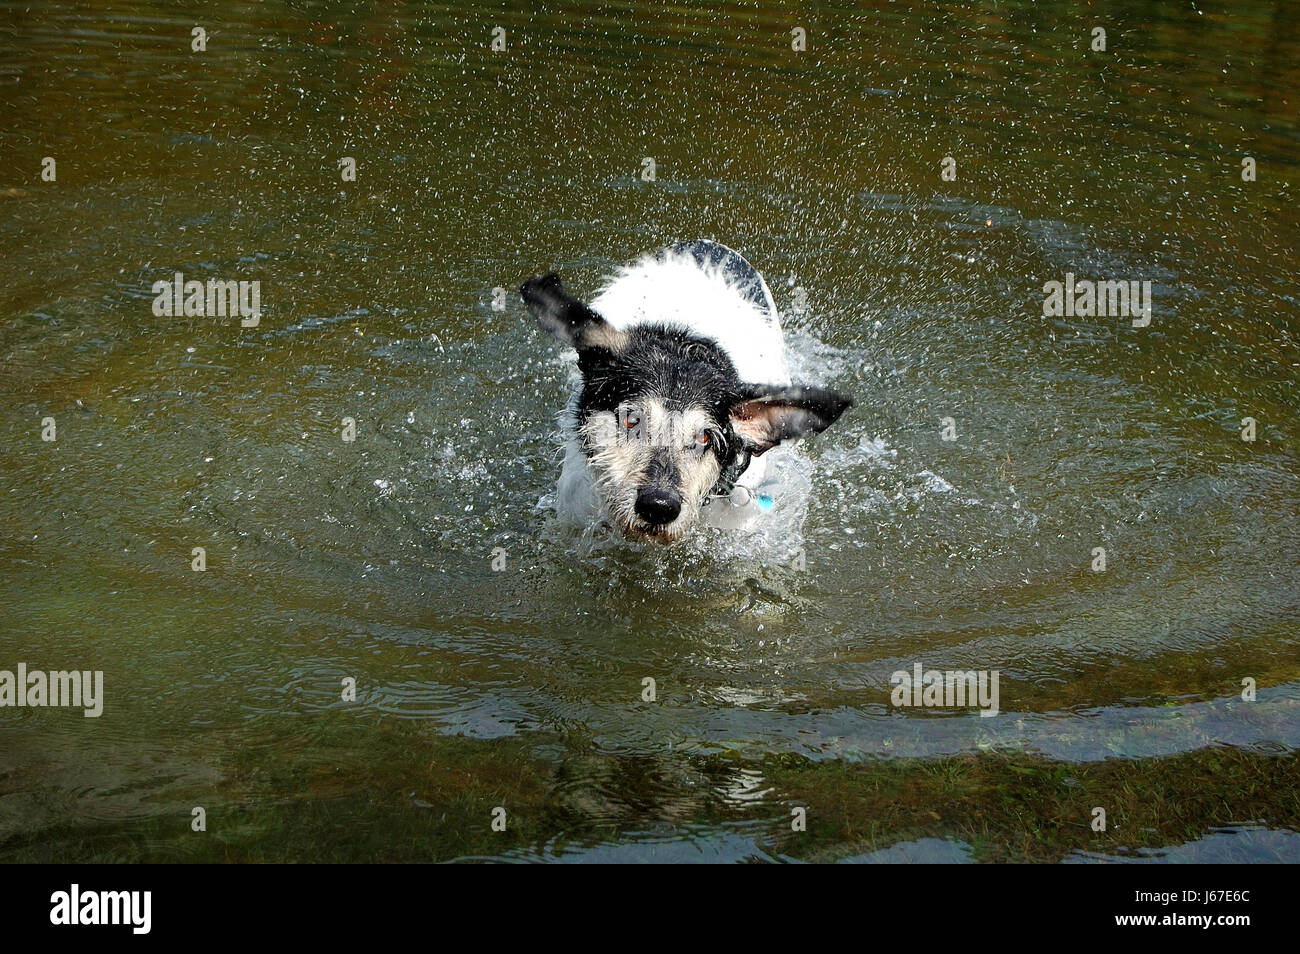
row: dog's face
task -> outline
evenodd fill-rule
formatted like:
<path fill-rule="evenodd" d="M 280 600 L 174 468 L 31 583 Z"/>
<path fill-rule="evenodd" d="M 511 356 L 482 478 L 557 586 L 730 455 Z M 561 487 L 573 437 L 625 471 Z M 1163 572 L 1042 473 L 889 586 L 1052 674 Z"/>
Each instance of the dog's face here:
<path fill-rule="evenodd" d="M 520 290 L 526 303 L 543 328 L 576 351 L 583 384 L 577 408 L 578 435 L 594 477 L 596 489 L 612 522 L 632 535 L 670 540 L 681 537 L 696 521 L 709 496 L 727 492 L 752 458 L 783 441 L 826 429 L 852 403 L 850 398 L 822 388 L 792 386 L 772 388 L 740 381 L 727 354 L 712 341 L 669 326 L 644 325 L 620 332 L 586 305 L 566 294 L 557 275 L 527 281 Z"/>

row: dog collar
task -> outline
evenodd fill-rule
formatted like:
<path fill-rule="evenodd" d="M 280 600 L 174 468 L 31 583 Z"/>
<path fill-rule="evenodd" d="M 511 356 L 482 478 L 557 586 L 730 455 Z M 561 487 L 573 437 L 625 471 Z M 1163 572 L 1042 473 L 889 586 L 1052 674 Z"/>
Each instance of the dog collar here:
<path fill-rule="evenodd" d="M 754 503 L 763 511 L 771 509 L 774 504 L 774 498 L 768 495 L 755 493 L 751 488 L 736 484 L 740 477 L 748 468 L 752 458 L 751 448 L 744 445 L 731 464 L 723 472 L 703 502 L 706 506 L 714 500 L 725 500 L 733 506 L 742 507 Z"/>
<path fill-rule="evenodd" d="M 707 499 L 718 497 L 729 497 L 739 478 L 748 467 L 752 459 L 751 449 L 746 445 L 742 444 L 741 448 L 732 463 L 722 472 L 709 493 Z"/>

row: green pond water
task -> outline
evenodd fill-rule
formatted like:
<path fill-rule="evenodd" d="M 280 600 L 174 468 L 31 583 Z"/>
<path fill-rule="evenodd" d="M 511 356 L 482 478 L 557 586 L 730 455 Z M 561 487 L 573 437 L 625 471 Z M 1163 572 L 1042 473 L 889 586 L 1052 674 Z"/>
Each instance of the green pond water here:
<path fill-rule="evenodd" d="M 1300 12 L 1280 3 L 538 5 L 398 3 L 0 3 L 0 670 L 102 670 L 104 710 L 0 707 L 0 860 L 1097 861 L 1300 861 L 1300 485 L 1296 482 Z M 799 559 L 778 559 L 714 530 L 669 548 L 563 531 L 547 509 L 560 464 L 556 416 L 569 394 L 565 355 L 534 326 L 513 291 L 524 278 L 557 269 L 575 294 L 590 295 L 613 266 L 677 240 L 705 237 L 739 248 L 772 284 L 794 362 L 811 381 L 853 393 L 857 406 L 804 449 L 813 471 Z M 1000 713 L 892 706 L 890 674 L 915 666 L 1000 672 Z M 154 282 L 184 278 L 260 281 L 261 319 L 154 315 Z M 1044 314 L 1044 283 L 1076 278 L 1151 282 L 1152 318 Z"/>

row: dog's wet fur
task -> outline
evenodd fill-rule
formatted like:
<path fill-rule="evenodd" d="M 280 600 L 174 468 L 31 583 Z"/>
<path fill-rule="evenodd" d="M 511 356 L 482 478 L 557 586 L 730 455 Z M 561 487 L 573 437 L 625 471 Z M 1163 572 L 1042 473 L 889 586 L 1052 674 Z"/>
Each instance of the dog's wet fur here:
<path fill-rule="evenodd" d="M 850 397 L 824 388 L 793 385 L 770 386 L 741 380 L 729 355 L 716 341 L 674 324 L 650 322 L 617 329 L 590 307 L 567 293 L 557 275 L 549 274 L 523 283 L 521 297 L 540 325 L 562 343 L 576 349 L 582 382 L 575 406 L 575 430 L 591 472 L 593 484 L 611 522 L 632 535 L 673 541 L 694 525 L 710 498 L 725 496 L 752 460 L 783 441 L 823 431 L 853 403 Z M 705 247 L 739 255 L 713 243 L 693 243 Z"/>

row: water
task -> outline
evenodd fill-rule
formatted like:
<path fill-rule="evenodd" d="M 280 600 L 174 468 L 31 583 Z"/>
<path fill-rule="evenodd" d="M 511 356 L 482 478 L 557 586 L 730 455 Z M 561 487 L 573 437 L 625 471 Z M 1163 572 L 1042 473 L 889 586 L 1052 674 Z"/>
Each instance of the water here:
<path fill-rule="evenodd" d="M 1297 413 L 1297 18 L 1286 4 L 1131 4 L 1104 15 L 1066 3 L 959 6 L 724 5 L 709 13 L 632 3 L 532 15 L 413 3 L 340 16 L 333 5 L 205 3 L 172 7 L 5 3 L 1 22 L 1 299 L 0 668 L 103 670 L 106 701 L 98 720 L 67 709 L 0 709 L 0 858 L 11 860 L 1300 860 Z M 857 396 L 857 407 L 807 448 L 812 488 L 799 559 L 707 532 L 673 549 L 573 536 L 548 519 L 568 369 L 512 294 L 521 279 L 555 268 L 584 295 L 612 265 L 676 240 L 711 236 L 743 251 L 773 285 L 799 373 Z M 924 667 L 1000 671 L 1000 715 L 890 706 L 890 674 Z M 153 315 L 151 285 L 174 274 L 261 281 L 262 321 Z M 1153 282 L 1154 319 L 1043 316 L 1043 284 L 1066 276 Z M 1107 27 L 1108 53 L 1087 49 L 1096 25 Z M 808 29 L 808 51 L 790 50 L 791 26 Z M 190 52 L 193 26 L 207 28 L 207 52 Z M 341 182 L 339 158 L 356 159 L 357 181 Z M 42 157 L 57 159 L 57 181 L 40 181 Z M 507 51 L 489 51 L 494 26 L 506 29 Z"/>

